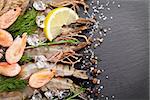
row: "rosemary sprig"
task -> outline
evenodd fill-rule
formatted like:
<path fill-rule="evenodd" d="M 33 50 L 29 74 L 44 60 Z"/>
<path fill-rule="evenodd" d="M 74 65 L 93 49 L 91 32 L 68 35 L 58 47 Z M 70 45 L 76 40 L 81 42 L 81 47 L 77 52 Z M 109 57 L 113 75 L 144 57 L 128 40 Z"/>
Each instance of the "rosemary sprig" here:
<path fill-rule="evenodd" d="M 30 46 L 26 47 L 26 49 L 37 48 L 35 47 L 45 46 L 57 44 L 62 44 L 66 43 L 77 44 L 81 41 L 78 40 L 62 40 L 60 41 L 56 41 L 58 42 L 54 41 L 46 43 L 42 43 L 36 46 Z"/>

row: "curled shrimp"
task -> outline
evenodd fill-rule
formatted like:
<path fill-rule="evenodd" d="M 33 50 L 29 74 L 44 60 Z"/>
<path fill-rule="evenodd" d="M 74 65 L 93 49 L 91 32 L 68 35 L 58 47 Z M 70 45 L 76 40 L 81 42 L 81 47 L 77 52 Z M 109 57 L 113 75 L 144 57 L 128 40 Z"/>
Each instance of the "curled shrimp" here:
<path fill-rule="evenodd" d="M 13 43 L 13 39 L 12 35 L 8 32 L 2 29 L 0 29 L 0 45 L 4 47 L 8 47 Z"/>
<path fill-rule="evenodd" d="M 55 70 L 55 69 L 50 70 L 48 69 L 44 69 L 31 75 L 30 79 L 29 80 L 29 85 L 34 88 L 39 88 L 43 86 L 49 82 L 54 76 L 56 71 Z"/>
<path fill-rule="evenodd" d="M 6 29 L 15 22 L 18 17 L 19 16 L 21 12 L 21 8 L 19 7 L 14 8 L 16 9 L 12 9 L 8 11 L 1 16 L 0 17 L 0 28 L 2 29 Z"/>
<path fill-rule="evenodd" d="M 14 64 L 10 64 L 6 62 L 0 62 L 0 74 L 6 76 L 12 77 L 17 75 L 17 73 L 18 75 L 21 70 L 21 66 L 20 68 L 19 64 L 15 63 Z"/>
<path fill-rule="evenodd" d="M 19 37 L 19 36 L 15 39 L 13 43 L 7 50 L 5 56 L 7 62 L 11 64 L 14 63 L 18 62 L 21 58 L 23 54 L 24 50 L 26 46 L 27 36 L 25 32 L 22 36 L 22 38 Z"/>

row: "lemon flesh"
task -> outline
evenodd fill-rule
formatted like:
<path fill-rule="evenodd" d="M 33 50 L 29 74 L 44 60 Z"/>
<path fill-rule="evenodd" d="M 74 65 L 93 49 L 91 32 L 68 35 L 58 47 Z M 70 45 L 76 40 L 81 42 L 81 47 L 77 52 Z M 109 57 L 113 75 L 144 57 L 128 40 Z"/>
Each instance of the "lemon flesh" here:
<path fill-rule="evenodd" d="M 47 16 L 46 17 L 45 21 L 44 22 L 44 27 L 45 25 L 44 30 L 45 34 L 47 38 L 51 41 L 59 35 L 60 35 L 62 26 L 65 25 L 67 25 L 73 22 L 79 18 L 76 12 L 75 13 L 72 9 L 65 7 L 60 7 L 62 8 L 57 8 L 49 12 Z"/>

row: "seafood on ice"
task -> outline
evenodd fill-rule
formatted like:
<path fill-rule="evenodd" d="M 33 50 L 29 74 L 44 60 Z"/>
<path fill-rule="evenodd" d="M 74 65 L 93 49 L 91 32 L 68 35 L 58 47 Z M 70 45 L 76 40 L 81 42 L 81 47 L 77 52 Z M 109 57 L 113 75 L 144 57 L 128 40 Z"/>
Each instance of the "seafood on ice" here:
<path fill-rule="evenodd" d="M 73 67 L 69 65 L 63 64 L 57 64 L 45 62 L 42 62 L 39 66 L 38 62 L 36 63 L 32 63 L 26 64 L 22 66 L 21 65 L 22 69 L 19 75 L 19 76 L 24 79 L 28 79 L 30 76 L 31 75 L 34 73 L 35 73 L 42 69 L 55 69 L 55 77 L 62 76 L 60 77 L 69 76 L 73 76 L 77 78 L 86 79 L 88 79 L 88 74 L 87 76 L 86 71 L 82 70 L 78 70 Z M 45 65 L 42 67 L 40 66 Z"/>
<path fill-rule="evenodd" d="M 42 87 L 41 88 L 42 91 L 52 90 L 53 91 L 59 90 L 70 89 L 73 91 L 77 91 L 80 87 L 78 85 L 74 84 L 72 80 L 68 78 L 54 78 L 50 80 L 47 84 Z"/>
<path fill-rule="evenodd" d="M 82 31 L 84 31 L 90 28 L 90 26 L 94 24 L 95 22 L 95 20 L 94 19 L 90 19 L 80 18 L 78 19 L 74 22 L 70 23 L 72 24 L 67 25 L 63 25 L 61 29 L 61 35 L 56 38 L 55 41 L 65 40 L 70 39 L 76 40 L 76 38 L 81 38 L 85 39 L 86 42 L 90 44 L 90 42 L 86 36 Z"/>
<path fill-rule="evenodd" d="M 46 27 L 44 22 L 48 15 L 47 15 L 51 10 L 55 11 L 54 7 L 55 8 L 60 7 L 65 7 L 67 6 L 72 8 L 74 13 L 80 9 L 79 5 L 83 6 L 86 13 L 89 7 L 86 2 L 86 0 L 0 0 L 0 61 L 0 73 L 1 77 L 6 76 L 6 78 L 13 77 L 27 82 L 25 90 L 19 91 L 18 92 L 17 88 L 5 90 L 1 93 L 0 91 L 0 100 L 26 100 L 24 99 L 37 100 L 52 99 L 58 96 L 57 100 L 66 98 L 64 97 L 72 96 L 71 92 L 72 93 L 85 100 L 87 100 L 87 96 L 83 97 L 80 91 L 81 85 L 85 85 L 85 87 L 90 83 L 100 83 L 100 80 L 97 79 L 98 74 L 95 69 L 91 70 L 88 68 L 97 64 L 95 63 L 90 63 L 94 65 L 89 65 L 86 63 L 79 63 L 87 67 L 81 68 L 84 66 L 74 65 L 79 62 L 84 61 L 84 54 L 79 53 L 78 51 L 85 48 L 87 51 L 86 45 L 89 49 L 92 42 L 92 36 L 88 34 L 84 34 L 95 24 L 95 20 L 91 18 L 79 18 L 73 22 L 68 25 L 61 25 L 59 31 L 60 29 L 60 34 L 51 41 L 49 41 L 45 35 L 47 33 L 42 30 Z M 27 15 L 23 13 L 27 10 L 33 9 L 31 8 L 34 7 L 33 13 L 34 12 L 38 13 L 33 17 L 30 13 Z M 18 32 L 15 37 L 14 35 L 15 32 L 9 30 L 12 26 L 12 30 L 15 30 Z M 50 26 L 53 24 L 57 24 L 53 28 L 57 27 L 60 21 L 56 20 L 58 24 L 54 22 Z M 35 30 L 32 31 L 32 26 L 36 25 L 35 26 Z M 80 82 L 75 82 L 75 79 L 83 81 Z M 15 20 L 23 18 L 20 22 Z M 23 24 L 24 18 L 27 23 Z M 27 28 L 23 28 L 26 27 L 31 27 L 31 30 Z M 66 96 L 61 96 L 64 92 Z M 67 21 L 70 21 L 69 18 L 74 17 L 70 16 Z M 50 15 L 53 17 L 59 18 L 59 17 Z M 85 88 L 86 92 L 85 93 L 89 90 Z M 63 16 L 59 16 L 62 18 L 64 18 Z M 91 59 L 87 59 L 88 62 Z M 55 95 L 52 95 L 54 91 Z M 39 95 L 36 97 L 36 93 Z M 60 8 L 56 10 L 61 10 Z M 22 31 L 17 31 L 22 29 Z M 23 26 L 20 28 L 19 26 Z M 17 81 L 13 79 L 15 82 Z M 60 93 L 57 92 L 60 91 Z"/>
<path fill-rule="evenodd" d="M 23 91 L 19 91 L 5 92 L 1 92 L 0 95 L 0 100 L 25 100 L 27 98 L 31 97 L 34 91 L 35 90 L 30 87 L 28 85 Z"/>
<path fill-rule="evenodd" d="M 79 5 L 83 5 L 85 12 L 87 12 L 87 10 L 89 7 L 85 2 L 85 0 L 51 0 L 47 3 L 54 7 L 58 7 L 67 6 L 71 6 L 69 5 L 73 6 L 71 8 L 76 11 L 77 10 L 79 10 Z"/>
<path fill-rule="evenodd" d="M 62 44 L 63 45 L 57 45 L 43 46 L 35 48 L 30 49 L 26 49 L 25 52 L 25 54 L 31 56 L 29 57 L 35 58 L 36 56 L 40 56 L 42 55 L 46 57 L 47 59 L 47 61 L 53 62 L 55 63 L 60 62 L 73 65 L 78 62 L 79 62 L 79 59 L 77 58 L 79 56 L 81 56 L 74 51 L 77 51 L 83 48 L 89 44 L 86 42 L 81 42 L 81 43 L 75 46 L 71 46 Z M 70 60 L 72 59 L 68 58 L 71 57 L 75 59 L 75 61 L 74 62 Z M 76 57 L 74 56 L 78 56 Z M 65 60 L 66 59 L 68 60 Z"/>

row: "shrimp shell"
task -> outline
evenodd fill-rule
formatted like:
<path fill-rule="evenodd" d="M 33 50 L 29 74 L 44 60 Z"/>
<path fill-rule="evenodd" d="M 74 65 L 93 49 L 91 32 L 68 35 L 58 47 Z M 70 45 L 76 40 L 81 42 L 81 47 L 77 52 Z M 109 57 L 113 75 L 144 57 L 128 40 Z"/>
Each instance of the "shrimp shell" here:
<path fill-rule="evenodd" d="M 27 100 L 25 99 L 31 97 L 34 91 L 31 87 L 27 86 L 23 91 L 19 91 L 7 92 L 1 92 L 0 95 L 0 100 Z"/>
<path fill-rule="evenodd" d="M 56 78 L 58 76 L 63 76 L 61 77 L 68 76 L 72 76 L 83 79 L 88 79 L 88 77 L 86 73 L 86 71 L 82 70 L 78 70 L 73 67 L 68 65 L 59 64 L 55 67 L 56 69 L 56 76 L 55 74 Z"/>
<path fill-rule="evenodd" d="M 86 73 L 86 71 L 82 70 L 78 70 L 72 67 L 72 66 L 61 64 L 56 64 L 56 65 L 53 63 L 46 63 L 48 65 L 43 69 L 53 69 L 53 67 L 56 71 L 55 75 L 56 77 L 61 76 L 61 77 L 68 76 L 72 76 L 83 79 L 88 79 L 88 77 Z M 23 64 L 22 69 L 19 75 L 21 78 L 26 79 L 32 74 L 37 72 L 38 71 L 42 69 L 36 64 L 38 63 L 30 63 L 25 65 L 24 66 Z M 46 62 L 42 62 L 44 63 Z"/>
<path fill-rule="evenodd" d="M 85 0 L 50 0 L 49 4 L 54 7 L 57 7 L 68 6 L 72 5 L 73 10 L 76 10 L 74 11 L 79 10 L 79 6 L 77 5 L 83 5 L 84 7 L 85 12 L 87 12 L 87 8 L 89 8 L 89 7 L 85 2 Z"/>
<path fill-rule="evenodd" d="M 22 38 L 19 37 L 19 36 L 15 39 L 13 43 L 7 50 L 5 55 L 6 59 L 7 62 L 11 64 L 14 63 L 18 62 L 21 58 L 23 54 L 24 50 L 26 46 L 27 36 L 25 32 L 22 36 Z"/>
<path fill-rule="evenodd" d="M 4 6 L 5 2 L 4 0 L 0 0 L 0 12 Z"/>
<path fill-rule="evenodd" d="M 75 51 L 77 51 L 83 48 L 89 44 L 90 43 L 84 42 L 82 42 L 80 43 L 79 44 L 75 46 L 63 45 L 65 44 L 61 45 L 57 45 L 43 46 L 35 48 L 30 49 L 26 49 L 25 52 L 26 55 L 30 55 L 30 57 L 35 58 L 36 56 L 40 56 L 42 55 L 46 57 L 48 59 L 45 61 L 55 62 L 53 63 L 62 62 L 62 60 L 66 57 L 72 56 L 77 54 L 76 53 Z M 71 63 L 66 63 L 69 64 Z"/>
<path fill-rule="evenodd" d="M 0 29 L 0 45 L 4 47 L 8 47 L 12 45 L 13 41 L 13 39 L 12 35 L 8 32 L 2 29 Z"/>
<path fill-rule="evenodd" d="M 21 68 L 19 64 L 15 63 L 16 64 L 11 64 L 11 65 L 6 62 L 0 62 L 0 74 L 6 76 L 10 76 L 10 77 L 18 75 L 21 70 Z"/>
<path fill-rule="evenodd" d="M 12 9 L 8 11 L 1 16 L 0 17 L 0 28 L 2 29 L 6 29 L 15 22 L 18 17 L 19 16 L 21 12 L 21 8 L 19 7 L 14 8 L 16 9 Z"/>
<path fill-rule="evenodd" d="M 79 89 L 79 86 L 75 85 L 71 79 L 67 78 L 54 78 L 47 83 L 47 84 L 42 87 L 41 88 L 42 91 L 53 90 L 54 91 L 59 90 L 70 89 L 74 90 Z"/>
<path fill-rule="evenodd" d="M 21 13 L 22 15 L 25 11 L 30 1 L 31 0 L 0 0 L 0 17 L 2 15 L 11 9 L 13 9 L 17 7 L 20 7 L 22 9 Z"/>
<path fill-rule="evenodd" d="M 54 77 L 55 73 L 55 69 L 47 70 L 49 69 L 44 69 L 31 75 L 31 77 L 29 79 L 29 85 L 34 88 L 39 88 L 45 85 L 46 84 Z"/>
<path fill-rule="evenodd" d="M 22 67 L 20 74 L 19 72 L 19 76 L 23 79 L 28 79 L 30 75 L 34 73 L 39 71 L 41 68 L 42 70 L 41 66 L 38 65 L 38 61 L 37 63 L 29 63 L 21 66 L 21 69 Z M 54 64 L 50 64 L 50 66 L 47 62 L 43 62 L 43 64 L 41 64 L 46 66 L 44 67 L 43 68 L 48 68 L 49 67 L 51 70 L 53 68 Z M 47 65 L 49 66 L 47 67 L 46 65 Z"/>
<path fill-rule="evenodd" d="M 75 93 L 79 93 L 77 92 L 81 91 L 80 88 L 81 87 L 77 85 L 75 84 L 74 84 L 72 80 L 68 78 L 54 78 L 48 82 L 48 83 L 39 89 L 44 92 L 46 91 L 50 91 L 49 90 L 55 93 L 57 93 L 58 90 L 70 90 Z M 87 95 L 84 93 L 83 93 L 78 96 L 84 100 L 87 100 Z"/>

